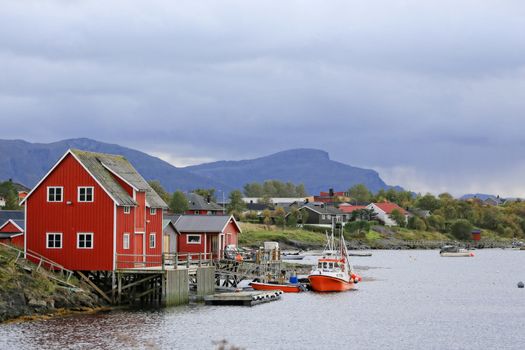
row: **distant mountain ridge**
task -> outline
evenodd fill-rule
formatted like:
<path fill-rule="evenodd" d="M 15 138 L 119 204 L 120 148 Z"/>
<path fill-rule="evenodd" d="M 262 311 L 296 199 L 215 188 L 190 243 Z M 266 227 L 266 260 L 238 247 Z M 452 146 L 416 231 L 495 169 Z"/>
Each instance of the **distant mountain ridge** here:
<path fill-rule="evenodd" d="M 310 194 L 317 194 L 321 191 L 327 191 L 330 187 L 343 192 L 355 184 L 363 183 L 373 192 L 383 189 L 393 188 L 385 183 L 374 170 L 359 168 L 331 160 L 327 152 L 321 150 L 304 148 L 284 151 L 267 156 L 249 160 L 231 161 L 221 161 L 186 167 L 184 169 L 202 176 L 208 177 L 212 176 L 218 181 L 234 187 L 238 187 L 250 182 L 261 182 L 268 180 L 290 181 L 296 184 L 303 183 Z"/>
<path fill-rule="evenodd" d="M 304 184 L 307 191 L 312 195 L 333 188 L 340 191 L 345 190 L 356 184 L 363 183 L 372 191 L 391 188 L 381 179 L 376 171 L 352 166 L 331 160 L 327 152 L 316 149 L 293 149 L 254 159 L 235 161 L 220 161 L 181 168 L 176 167 L 158 158 L 139 151 L 114 144 L 105 143 L 86 138 L 78 138 L 49 143 L 31 143 L 21 140 L 0 140 L 0 180 L 11 179 L 32 188 L 47 172 L 67 149 L 72 148 L 96 152 L 120 154 L 127 158 L 146 180 L 159 180 L 169 193 L 176 190 L 189 191 L 198 188 L 215 188 L 227 193 L 235 189 L 241 189 L 246 183 L 274 180 Z"/>
<path fill-rule="evenodd" d="M 68 149 L 73 148 L 89 151 L 122 155 L 127 158 L 146 180 L 159 180 L 168 191 L 172 192 L 178 189 L 187 191 L 197 188 L 223 188 L 227 190 L 233 190 L 226 185 L 209 178 L 202 177 L 196 174 L 189 173 L 185 170 L 176 167 L 160 159 L 139 151 L 113 144 L 105 143 L 85 138 L 64 140 L 48 144 L 40 143 L 31 143 L 21 140 L 0 140 L 0 180 L 11 179 L 32 188 L 49 170 L 55 163 Z"/>

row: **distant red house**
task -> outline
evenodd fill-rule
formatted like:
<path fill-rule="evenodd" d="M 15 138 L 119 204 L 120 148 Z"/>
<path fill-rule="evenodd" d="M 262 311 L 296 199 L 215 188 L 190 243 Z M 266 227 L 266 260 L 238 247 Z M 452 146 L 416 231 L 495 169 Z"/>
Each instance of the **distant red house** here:
<path fill-rule="evenodd" d="M 162 251 L 162 227 L 163 209 L 168 208 L 165 203 L 125 158 L 121 156 L 75 150 L 68 150 L 23 200 L 25 204 L 26 230 L 25 250 L 38 253 L 72 270 L 111 271 L 117 268 L 117 254 L 126 254 L 134 256 L 126 259 L 153 264 L 161 259 L 146 255 L 160 255 Z"/>
<path fill-rule="evenodd" d="M 357 210 L 366 209 L 367 207 L 368 206 L 360 205 L 342 204 L 343 205 L 339 205 L 339 210 L 345 213 L 352 213 L 352 212 Z"/>
<path fill-rule="evenodd" d="M 233 216 L 224 216 L 182 215 L 176 219 L 175 226 L 178 236 L 177 249 L 179 253 L 213 253 L 213 258 L 221 257 L 226 246 L 231 245 L 237 246 L 238 240 L 238 236 L 241 232 L 241 229 Z"/>
<path fill-rule="evenodd" d="M 0 243 L 10 244 L 16 246 L 21 249 L 25 248 L 24 247 L 24 220 L 14 220 L 10 219 L 1 224 L 0 225 Z"/>
<path fill-rule="evenodd" d="M 342 191 L 336 192 L 331 189 L 329 192 L 325 192 L 321 191 L 319 195 L 313 198 L 314 202 L 331 203 L 345 202 L 350 200 L 350 197 L 349 197 L 347 192 Z"/>

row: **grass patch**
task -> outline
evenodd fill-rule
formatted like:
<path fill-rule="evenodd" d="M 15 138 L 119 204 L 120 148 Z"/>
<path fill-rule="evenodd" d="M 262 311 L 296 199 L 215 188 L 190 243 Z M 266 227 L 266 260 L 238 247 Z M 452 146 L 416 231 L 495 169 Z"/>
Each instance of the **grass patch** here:
<path fill-rule="evenodd" d="M 381 234 L 375 231 L 371 230 L 365 234 L 365 237 L 367 241 L 374 241 L 383 238 Z"/>
<path fill-rule="evenodd" d="M 423 240 L 440 241 L 446 241 L 451 239 L 450 237 L 442 233 L 433 231 L 421 231 L 404 228 L 395 228 L 396 233 L 394 237 L 399 239 L 411 241 Z"/>

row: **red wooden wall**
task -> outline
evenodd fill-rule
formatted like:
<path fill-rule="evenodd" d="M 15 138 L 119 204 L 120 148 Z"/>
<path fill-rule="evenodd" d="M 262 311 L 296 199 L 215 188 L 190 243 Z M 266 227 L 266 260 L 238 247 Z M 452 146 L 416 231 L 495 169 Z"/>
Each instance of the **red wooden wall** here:
<path fill-rule="evenodd" d="M 29 197 L 26 204 L 26 228 L 27 249 L 34 251 L 72 270 L 113 270 L 113 244 L 114 202 L 70 153 L 63 160 Z M 78 203 L 77 198 L 77 186 L 94 186 L 94 203 Z M 77 249 L 77 232 L 94 232 L 93 244 L 93 249 Z M 63 202 L 47 203 L 47 186 L 63 186 Z M 62 249 L 46 249 L 46 236 L 47 232 L 62 233 Z M 70 206 L 66 203 L 71 200 Z"/>

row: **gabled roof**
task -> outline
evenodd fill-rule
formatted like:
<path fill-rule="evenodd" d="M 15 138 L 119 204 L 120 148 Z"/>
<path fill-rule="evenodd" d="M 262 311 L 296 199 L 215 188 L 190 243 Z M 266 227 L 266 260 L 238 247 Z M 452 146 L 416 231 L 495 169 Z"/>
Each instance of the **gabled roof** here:
<path fill-rule="evenodd" d="M 338 215 L 345 214 L 337 208 L 330 206 L 325 205 L 327 204 L 315 202 L 313 203 L 308 203 L 299 208 L 300 209 L 307 208 L 319 214 L 326 215 Z"/>
<path fill-rule="evenodd" d="M 371 203 L 373 204 L 379 208 L 387 214 L 391 214 L 393 210 L 397 209 L 401 214 L 406 215 L 408 215 L 407 214 L 406 210 L 394 203 L 388 202 L 382 202 L 380 203 Z"/>
<path fill-rule="evenodd" d="M 6 226 L 10 223 L 16 228 L 16 231 L 6 232 L 2 232 L 5 233 L 19 233 L 24 232 L 25 226 L 24 220 L 14 220 L 10 219 L 4 222 L 0 222 L 0 230 Z"/>
<path fill-rule="evenodd" d="M 167 208 L 166 204 L 133 167 L 125 157 L 118 155 L 114 155 L 84 151 L 75 149 L 70 149 L 64 155 L 24 199 L 22 203 L 30 197 L 32 193 L 44 180 L 62 161 L 68 154 L 72 155 L 85 169 L 115 202 L 118 206 L 134 206 L 138 204 L 125 190 L 114 177 L 115 176 L 121 179 L 137 190 L 146 192 L 146 198 L 147 206 L 154 208 Z"/>
<path fill-rule="evenodd" d="M 222 207 L 215 203 L 211 201 L 209 202 L 202 196 L 198 194 L 194 193 L 190 193 L 186 195 L 186 197 L 188 201 L 188 210 L 195 210 L 218 211 L 225 211 Z"/>
<path fill-rule="evenodd" d="M 223 232 L 226 227 L 231 219 L 237 227 L 240 233 L 242 231 L 233 216 L 211 215 L 182 215 L 175 223 L 176 230 L 181 233 L 192 232 L 205 233 L 203 232 L 218 233 Z"/>
<path fill-rule="evenodd" d="M 0 210 L 0 225 L 9 220 L 9 219 L 14 220 L 19 220 L 23 221 L 24 219 L 24 211 L 16 210 Z"/>
<path fill-rule="evenodd" d="M 165 230 L 167 226 L 172 226 L 172 227 L 176 232 L 176 228 L 174 222 L 170 219 L 163 219 L 163 231 Z"/>

